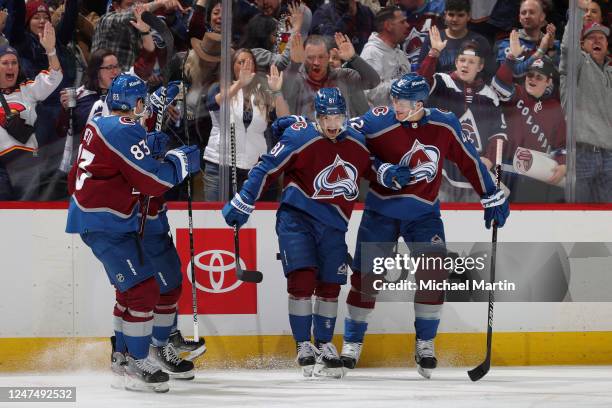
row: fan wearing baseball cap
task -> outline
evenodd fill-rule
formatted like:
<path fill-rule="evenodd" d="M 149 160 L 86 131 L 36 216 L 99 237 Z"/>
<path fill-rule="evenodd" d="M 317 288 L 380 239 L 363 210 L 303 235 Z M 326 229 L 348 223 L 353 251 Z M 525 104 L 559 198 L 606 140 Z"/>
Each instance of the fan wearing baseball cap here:
<path fill-rule="evenodd" d="M 505 182 L 512 192 L 510 202 L 562 202 L 564 198 L 563 179 L 566 173 L 566 150 L 566 123 L 563 111 L 554 91 L 554 80 L 558 74 L 553 61 L 546 56 L 535 58 L 528 67 L 524 85 L 513 84 L 514 66 L 523 51 L 518 32 L 514 30 L 510 35 L 509 45 L 510 51 L 504 63 L 499 67 L 491 85 L 498 95 L 503 107 L 507 126 L 508 145 L 504 146 Z M 532 178 L 520 171 L 521 167 L 517 165 L 517 161 L 524 159 L 525 152 L 540 157 L 540 152 L 547 156 L 544 160 L 554 159 L 549 174 L 542 178 Z M 544 37 L 552 35 L 548 32 Z"/>
<path fill-rule="evenodd" d="M 447 110 L 455 114 L 461 125 L 463 136 L 471 141 L 485 166 L 490 169 L 495 159 L 495 149 L 488 146 L 496 146 L 496 139 L 507 139 L 502 113 L 497 95 L 485 82 L 480 75 L 485 65 L 485 60 L 488 50 L 484 51 L 479 43 L 471 39 L 462 43 L 456 53 L 454 64 L 455 69 L 450 73 L 436 72 L 436 53 L 428 53 L 417 73 L 422 75 L 430 82 L 431 88 L 427 106 Z M 444 177 L 440 188 L 439 197 L 442 201 L 463 202 L 476 202 L 480 199 L 455 164 L 445 160 L 443 172 Z M 429 42 L 433 48 L 441 51 L 447 48 L 447 40 L 442 40 L 441 31 L 434 27 L 430 29 Z"/>
<path fill-rule="evenodd" d="M 612 61 L 608 54 L 610 29 L 604 25 L 598 19 L 584 20 L 585 12 L 593 7 L 593 0 L 579 0 L 576 11 L 577 19 L 585 22 L 580 38 L 580 50 L 576 54 L 574 62 L 576 83 L 575 99 L 570 100 L 568 96 L 569 90 L 574 84 L 567 83 L 567 76 L 570 69 L 569 56 L 571 46 L 568 35 L 569 27 L 566 27 L 562 43 L 561 71 L 561 98 L 565 109 L 574 108 L 576 127 L 571 130 L 576 139 L 576 171 L 575 194 L 577 202 L 600 203 L 612 203 L 612 109 Z"/>

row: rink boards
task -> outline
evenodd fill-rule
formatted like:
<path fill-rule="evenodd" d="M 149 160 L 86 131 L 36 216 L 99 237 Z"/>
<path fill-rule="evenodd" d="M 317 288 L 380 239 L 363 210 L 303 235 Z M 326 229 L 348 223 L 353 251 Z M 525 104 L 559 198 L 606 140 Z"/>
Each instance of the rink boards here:
<path fill-rule="evenodd" d="M 66 212 L 64 204 L 30 205 L 26 203 L 4 204 L 0 208 L 0 223 L 3 227 L 0 284 L 5 293 L 0 308 L 0 371 L 10 371 L 67 367 L 96 367 L 106 364 L 109 349 L 107 337 L 112 330 L 113 291 L 101 266 L 78 236 L 64 234 Z M 257 286 L 236 282 L 231 268 L 232 232 L 224 224 L 218 204 L 197 204 L 194 213 L 200 306 L 199 321 L 200 333 L 206 336 L 209 351 L 203 364 L 207 366 L 266 367 L 286 366 L 294 356 L 294 346 L 289 331 L 285 282 L 280 263 L 276 258 L 278 247 L 274 230 L 276 205 L 260 205 L 245 228 L 241 256 L 246 267 L 256 268 L 264 273 L 264 281 Z M 579 302 L 517 303 L 501 302 L 495 307 L 494 365 L 586 364 L 612 364 L 612 310 L 607 302 Z M 612 207 L 523 207 L 514 208 L 507 226 L 499 231 L 499 240 L 509 242 L 612 242 Z M 365 366 L 399 366 L 412 364 L 414 334 L 412 305 L 404 303 L 379 303 L 372 317 L 361 364 Z M 485 342 L 487 303 L 446 303 L 436 344 L 441 364 L 455 366 L 474 365 L 482 359 Z M 483 227 L 482 211 L 471 205 L 445 207 L 444 218 L 447 242 L 474 242 L 490 240 L 490 232 Z M 169 217 L 181 258 L 188 260 L 187 212 L 183 204 L 171 205 Z M 185 334 L 192 334 L 191 284 L 185 280 L 179 324 Z M 353 253 L 361 211 L 355 211 L 346 241 Z M 346 286 L 342 291 L 336 333 L 342 333 L 345 312 Z"/>

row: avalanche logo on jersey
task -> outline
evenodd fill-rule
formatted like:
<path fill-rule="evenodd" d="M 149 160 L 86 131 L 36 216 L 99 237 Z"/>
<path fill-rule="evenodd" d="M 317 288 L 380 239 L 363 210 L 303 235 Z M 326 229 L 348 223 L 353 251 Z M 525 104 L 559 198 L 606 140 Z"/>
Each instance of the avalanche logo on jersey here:
<path fill-rule="evenodd" d="M 438 165 L 440 158 L 440 152 L 438 148 L 432 145 L 423 145 L 416 139 L 411 149 L 401 159 L 399 164 L 405 166 L 409 167 L 411 174 L 411 178 L 408 184 L 412 185 L 424 180 L 428 183 L 434 180 L 438 171 Z"/>
<path fill-rule="evenodd" d="M 121 124 L 128 125 L 135 125 L 135 124 L 134 120 L 129 117 L 123 116 L 122 115 L 119 119 L 119 121 Z"/>
<path fill-rule="evenodd" d="M 470 109 L 467 109 L 465 113 L 459 118 L 461 124 L 462 132 L 462 140 L 465 142 L 471 142 L 479 153 L 483 152 L 482 151 L 483 147 L 479 131 L 473 114 Z"/>
<path fill-rule="evenodd" d="M 423 25 L 420 30 L 416 27 L 412 27 L 410 32 L 404 43 L 404 49 L 411 64 L 418 63 L 418 59 L 420 52 L 420 50 L 425 40 L 428 36 L 428 32 L 432 25 L 432 19 L 428 18 Z"/>
<path fill-rule="evenodd" d="M 357 169 L 352 164 L 341 159 L 337 154 L 333 163 L 322 170 L 314 179 L 313 184 L 315 192 L 312 198 L 317 199 L 327 199 L 342 196 L 347 200 L 351 201 L 357 198 L 359 191 L 356 181 L 357 179 Z"/>

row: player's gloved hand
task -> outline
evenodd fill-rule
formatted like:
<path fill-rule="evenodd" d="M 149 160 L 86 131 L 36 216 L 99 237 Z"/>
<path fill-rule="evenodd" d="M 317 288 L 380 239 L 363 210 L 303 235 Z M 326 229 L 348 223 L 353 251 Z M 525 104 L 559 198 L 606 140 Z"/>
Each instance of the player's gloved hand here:
<path fill-rule="evenodd" d="M 166 150 L 167 144 L 170 138 L 163 132 L 154 131 L 147 133 L 146 139 L 146 144 L 150 151 L 153 158 L 160 158 Z"/>
<path fill-rule="evenodd" d="M 231 201 L 225 204 L 222 210 L 222 214 L 226 222 L 230 227 L 235 225 L 239 228 L 247 222 L 250 215 L 254 209 L 254 205 L 245 197 L 237 193 Z"/>
<path fill-rule="evenodd" d="M 166 103 L 162 104 L 161 97 L 161 93 L 163 86 L 160 87 L 154 92 L 150 95 L 148 105 L 150 109 L 153 113 L 158 113 L 163 109 L 172 103 L 178 94 L 179 90 L 180 81 L 172 81 L 167 84 L 166 91 L 166 95 L 165 102 Z"/>
<path fill-rule="evenodd" d="M 179 182 L 185 179 L 189 173 L 197 173 L 200 169 L 200 151 L 197 145 L 192 145 L 190 146 L 182 146 L 168 151 L 165 156 L 166 160 L 174 164 Z"/>
<path fill-rule="evenodd" d="M 509 205 L 502 189 L 497 189 L 492 195 L 483 195 L 481 201 L 485 211 L 484 214 L 485 225 L 487 229 L 490 229 L 493 220 L 497 226 L 501 228 L 504 224 L 510 213 Z"/>
<path fill-rule="evenodd" d="M 399 190 L 403 187 L 408 184 L 411 175 L 410 170 L 407 166 L 394 165 L 389 163 L 384 163 L 378 168 L 377 176 L 379 183 L 388 188 L 395 190 Z"/>
<path fill-rule="evenodd" d="M 292 125 L 297 122 L 306 122 L 306 118 L 302 116 L 294 115 L 289 115 L 278 118 L 272 123 L 271 127 L 273 140 L 278 141 L 281 137 L 286 129 Z"/>

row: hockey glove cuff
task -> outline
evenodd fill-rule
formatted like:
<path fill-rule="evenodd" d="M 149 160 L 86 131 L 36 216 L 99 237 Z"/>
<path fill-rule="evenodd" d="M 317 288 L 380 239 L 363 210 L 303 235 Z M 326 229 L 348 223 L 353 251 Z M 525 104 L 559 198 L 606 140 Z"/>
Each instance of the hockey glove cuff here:
<path fill-rule="evenodd" d="M 394 165 L 389 163 L 383 163 L 379 168 L 377 172 L 377 179 L 380 184 L 388 188 L 395 190 L 399 190 L 403 187 L 408 184 L 411 175 L 410 170 L 407 166 Z"/>
<path fill-rule="evenodd" d="M 180 81 L 172 81 L 167 84 L 166 90 L 165 103 L 162 103 L 161 98 L 161 93 L 163 86 L 158 88 L 157 90 L 150 95 L 148 104 L 150 109 L 153 113 L 158 113 L 163 110 L 165 112 L 166 107 L 172 103 L 179 93 L 179 89 Z"/>
<path fill-rule="evenodd" d="M 487 229 L 490 229 L 493 221 L 500 228 L 504 226 L 506 220 L 509 216 L 510 212 L 509 205 L 504 194 L 503 190 L 497 189 L 493 194 L 482 196 L 481 202 L 485 210 L 484 215 L 485 225 Z"/>
<path fill-rule="evenodd" d="M 166 153 L 165 158 L 168 161 L 174 164 L 179 182 L 180 182 L 186 178 L 188 174 L 198 172 L 200 169 L 200 150 L 195 144 L 190 146 L 182 146 L 178 148 L 170 150 Z"/>
<path fill-rule="evenodd" d="M 235 225 L 239 228 L 247 222 L 250 215 L 254 209 L 254 205 L 250 204 L 246 202 L 247 200 L 239 194 L 236 194 L 230 202 L 226 203 L 222 210 L 222 214 L 226 222 L 230 227 Z"/>

